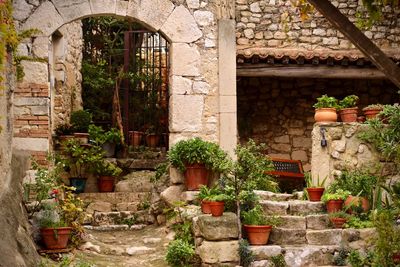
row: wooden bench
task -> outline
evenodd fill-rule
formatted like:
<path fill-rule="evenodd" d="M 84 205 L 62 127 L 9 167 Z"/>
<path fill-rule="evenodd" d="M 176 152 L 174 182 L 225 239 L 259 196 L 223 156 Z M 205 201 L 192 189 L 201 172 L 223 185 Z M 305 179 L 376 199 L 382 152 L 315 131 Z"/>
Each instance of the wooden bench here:
<path fill-rule="evenodd" d="M 277 158 L 271 158 L 272 162 L 274 166 L 275 170 L 271 171 L 268 171 L 268 175 L 269 174 L 276 177 L 280 188 L 282 192 L 286 192 L 290 193 L 295 190 L 302 191 L 305 185 L 304 172 L 301 161 L 299 160 L 293 160 Z"/>

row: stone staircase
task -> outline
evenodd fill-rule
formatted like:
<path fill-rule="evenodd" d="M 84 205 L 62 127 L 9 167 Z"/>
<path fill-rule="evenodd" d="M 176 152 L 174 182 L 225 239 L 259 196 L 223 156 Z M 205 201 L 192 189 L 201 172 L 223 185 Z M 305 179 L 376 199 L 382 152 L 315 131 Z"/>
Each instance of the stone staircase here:
<path fill-rule="evenodd" d="M 276 216 L 282 219 L 282 224 L 272 230 L 268 245 L 262 246 L 250 246 L 256 258 L 251 267 L 269 266 L 271 257 L 282 254 L 287 265 L 292 267 L 313 266 L 327 266 L 334 265 L 334 256 L 342 248 L 365 249 L 367 245 L 367 241 L 374 233 L 374 229 L 334 229 L 330 224 L 329 218 L 325 210 L 325 205 L 321 202 L 313 202 L 301 200 L 302 194 L 277 194 L 269 192 L 259 191 L 255 193 L 261 198 L 260 202 L 266 216 Z"/>

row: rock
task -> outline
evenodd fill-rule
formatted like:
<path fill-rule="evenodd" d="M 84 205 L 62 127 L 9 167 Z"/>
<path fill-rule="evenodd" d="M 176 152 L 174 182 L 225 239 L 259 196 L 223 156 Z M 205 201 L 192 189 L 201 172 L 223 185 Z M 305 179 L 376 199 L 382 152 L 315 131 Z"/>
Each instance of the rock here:
<path fill-rule="evenodd" d="M 280 216 L 278 217 L 282 220 L 282 224 L 279 225 L 280 228 L 293 229 L 306 229 L 306 218 L 302 216 Z"/>
<path fill-rule="evenodd" d="M 272 229 L 269 239 L 271 244 L 286 245 L 295 245 L 306 244 L 307 240 L 306 239 L 306 230 L 302 229 L 290 229 L 278 228 L 278 227 Z"/>
<path fill-rule="evenodd" d="M 86 213 L 91 214 L 92 214 L 95 212 L 111 212 L 112 210 L 112 204 L 107 202 L 99 201 L 95 201 L 97 202 L 90 203 L 88 207 L 86 209 Z"/>
<path fill-rule="evenodd" d="M 146 227 L 146 225 L 144 224 L 136 224 L 138 225 L 133 225 L 128 229 L 131 230 L 140 230 Z"/>
<path fill-rule="evenodd" d="M 259 261 L 253 261 L 250 265 L 250 267 L 262 267 L 271 266 L 272 262 L 271 264 L 271 261 L 267 260 L 263 260 Z"/>
<path fill-rule="evenodd" d="M 191 9 L 199 8 L 200 6 L 199 0 L 186 0 L 186 1 L 188 8 L 193 8 Z"/>
<path fill-rule="evenodd" d="M 155 250 L 155 248 L 151 248 L 142 246 L 140 247 L 132 247 L 126 248 L 126 254 L 130 255 L 131 256 L 147 254 L 153 253 Z"/>
<path fill-rule="evenodd" d="M 342 138 L 343 130 L 341 127 L 334 127 L 332 128 L 328 128 L 328 134 L 331 138 L 333 140 L 340 140 Z"/>
<path fill-rule="evenodd" d="M 206 214 L 193 218 L 193 224 L 196 224 L 193 227 L 197 229 L 196 236 L 200 236 L 207 240 L 211 241 L 220 240 L 237 239 L 238 235 L 237 216 L 233 213 L 229 212 L 225 212 L 222 216 L 218 217 L 214 217 Z"/>
<path fill-rule="evenodd" d="M 287 266 L 295 267 L 312 266 L 316 266 L 329 265 L 333 264 L 333 256 L 334 252 L 338 250 L 338 247 L 322 246 L 308 246 L 294 247 L 288 246 L 290 247 L 285 247 L 285 251 L 284 258 Z"/>
<path fill-rule="evenodd" d="M 213 241 L 203 241 L 201 245 L 196 249 L 203 263 L 213 264 L 217 263 L 230 262 L 239 262 L 239 255 L 238 253 L 239 245 L 238 241 L 221 241 L 217 242 Z"/>
<path fill-rule="evenodd" d="M 171 86 L 170 93 L 173 94 L 180 94 L 182 95 L 187 94 L 191 94 L 192 92 L 192 87 L 193 81 L 187 78 L 185 78 L 181 76 L 173 75 L 170 80 Z M 171 181 L 173 184 L 184 183 L 183 174 L 178 170 L 174 167 L 170 167 L 169 172 L 170 170 L 170 177 Z M 174 180 L 177 179 L 179 180 Z"/>
<path fill-rule="evenodd" d="M 313 245 L 335 245 L 339 246 L 342 241 L 342 229 L 328 229 L 326 230 L 311 230 L 307 231 L 307 235 L 306 236 L 308 244 Z"/>
<path fill-rule="evenodd" d="M 151 192 L 153 185 L 150 179 L 154 176 L 154 172 L 144 170 L 146 171 L 136 171 L 132 172 L 127 175 L 124 176 L 122 181 L 116 183 L 115 188 L 115 192 Z"/>
<path fill-rule="evenodd" d="M 320 215 L 310 215 L 306 216 L 306 221 L 307 229 L 316 230 L 321 230 L 329 228 L 330 223 L 329 216 L 326 214 L 322 214 Z"/>
<path fill-rule="evenodd" d="M 301 215 L 315 213 L 320 213 L 325 211 L 325 206 L 323 202 L 314 202 L 298 200 L 290 200 L 289 203 L 289 213 L 292 214 L 297 214 Z"/>
<path fill-rule="evenodd" d="M 169 172 L 170 182 L 173 184 L 183 184 L 185 183 L 185 179 L 183 173 L 176 168 L 174 167 L 170 167 Z"/>
<path fill-rule="evenodd" d="M 175 202 L 182 200 L 180 198 L 180 197 L 184 189 L 184 186 L 182 185 L 174 185 L 169 187 L 161 193 L 161 199 L 165 201 L 169 206 L 173 206 Z"/>
<path fill-rule="evenodd" d="M 47 63 L 41 62 L 31 61 L 25 60 L 21 60 L 21 65 L 24 69 L 24 73 L 23 82 L 41 84 L 47 84 L 48 82 L 48 67 Z"/>
<path fill-rule="evenodd" d="M 193 84 L 193 92 L 197 94 L 201 94 L 206 95 L 208 94 L 211 88 L 209 84 L 205 82 L 201 81 L 195 81 Z"/>
<path fill-rule="evenodd" d="M 194 14 L 193 14 L 196 21 L 199 26 L 209 26 L 213 24 L 214 20 L 214 16 L 212 12 L 208 11 L 202 11 L 198 10 L 200 11 L 195 11 Z"/>
<path fill-rule="evenodd" d="M 115 225 L 111 224 L 109 225 L 103 225 L 99 226 L 85 225 L 84 228 L 89 230 L 104 231 L 115 231 L 128 230 L 129 228 L 129 226 L 127 225 Z"/>
<path fill-rule="evenodd" d="M 181 199 L 186 202 L 194 202 L 192 201 L 197 200 L 197 197 L 199 193 L 199 191 L 186 191 L 181 194 Z"/>
<path fill-rule="evenodd" d="M 282 201 L 286 201 L 293 198 L 293 195 L 291 194 L 285 194 L 269 192 L 269 191 L 254 190 L 254 192 L 259 198 L 260 196 L 260 200 L 267 200 Z"/>
<path fill-rule="evenodd" d="M 161 238 L 144 238 L 143 240 L 144 244 L 156 244 L 160 242 L 161 242 Z"/>
<path fill-rule="evenodd" d="M 139 202 L 133 202 L 129 203 L 125 202 L 123 202 L 121 203 L 116 204 L 116 210 L 119 211 L 138 211 Z"/>
<path fill-rule="evenodd" d="M 86 250 L 93 251 L 98 253 L 102 253 L 101 252 L 100 246 L 96 245 L 94 245 L 90 242 L 87 242 L 80 246 L 81 251 L 82 250 Z"/>
<path fill-rule="evenodd" d="M 265 214 L 268 215 L 286 215 L 289 206 L 288 202 L 281 202 L 275 201 L 263 200 L 259 202 L 261 203 L 260 204 L 263 208 Z"/>
<path fill-rule="evenodd" d="M 202 117 L 204 110 L 204 96 L 200 95 L 172 95 L 170 99 L 170 116 L 173 116 L 175 118 L 172 122 L 170 126 L 171 130 L 178 132 L 182 131 L 187 132 L 196 132 L 200 130 L 202 126 Z M 185 66 L 186 69 L 189 69 L 190 67 Z M 189 66 L 192 66 L 192 64 L 188 63 Z"/>
<path fill-rule="evenodd" d="M 268 259 L 273 256 L 276 256 L 282 253 L 282 247 L 275 245 L 268 245 L 264 246 L 251 246 L 250 249 L 254 254 L 256 260 L 264 260 Z"/>

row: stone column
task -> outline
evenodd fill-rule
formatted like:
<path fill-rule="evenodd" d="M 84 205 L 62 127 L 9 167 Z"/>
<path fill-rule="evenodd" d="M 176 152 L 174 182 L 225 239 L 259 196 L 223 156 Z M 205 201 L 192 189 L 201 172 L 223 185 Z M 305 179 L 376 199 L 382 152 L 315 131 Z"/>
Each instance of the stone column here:
<path fill-rule="evenodd" d="M 235 21 L 232 19 L 220 19 L 218 23 L 219 71 L 219 105 L 220 121 L 219 142 L 221 147 L 228 152 L 230 156 L 234 156 L 234 152 L 237 142 L 237 114 L 236 91 L 236 50 L 235 27 Z"/>

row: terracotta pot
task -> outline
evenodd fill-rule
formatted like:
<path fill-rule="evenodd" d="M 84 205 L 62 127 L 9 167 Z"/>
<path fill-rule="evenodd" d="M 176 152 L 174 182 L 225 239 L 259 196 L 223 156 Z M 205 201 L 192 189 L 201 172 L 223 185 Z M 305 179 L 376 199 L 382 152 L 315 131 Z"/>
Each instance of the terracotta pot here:
<path fill-rule="evenodd" d="M 345 207 L 349 207 L 353 205 L 361 206 L 362 210 L 366 213 L 369 209 L 370 208 L 368 199 L 367 199 L 363 197 L 350 196 L 345 200 L 344 205 Z M 352 214 L 353 212 L 353 211 L 350 207 L 347 211 L 347 213 Z"/>
<path fill-rule="evenodd" d="M 250 245 L 264 245 L 268 243 L 269 236 L 272 229 L 272 226 L 266 225 L 260 225 L 262 226 L 256 225 L 244 225 L 244 228 L 247 234 L 247 237 Z"/>
<path fill-rule="evenodd" d="M 323 187 L 321 188 L 307 188 L 307 190 L 309 198 L 310 201 L 315 202 L 321 201 L 321 198 L 324 192 L 324 188 Z"/>
<path fill-rule="evenodd" d="M 354 108 L 345 108 L 340 110 L 339 112 L 342 122 L 357 122 L 358 108 L 356 107 Z"/>
<path fill-rule="evenodd" d="M 185 181 L 187 189 L 187 190 L 191 191 L 198 190 L 201 185 L 207 185 L 208 181 L 207 176 L 208 178 L 208 171 L 205 166 L 204 164 L 192 164 L 190 165 L 186 165 L 186 170 L 184 173 Z"/>
<path fill-rule="evenodd" d="M 143 132 L 137 131 L 129 131 L 130 142 L 131 146 L 136 147 L 140 146 L 141 144 L 142 139 L 143 135 Z"/>
<path fill-rule="evenodd" d="M 343 226 L 347 221 L 347 219 L 343 218 L 330 218 L 330 219 L 332 223 L 335 228 L 343 228 Z"/>
<path fill-rule="evenodd" d="M 376 117 L 382 110 L 383 109 L 363 109 L 364 115 L 365 115 L 367 119 L 372 119 Z"/>
<path fill-rule="evenodd" d="M 98 187 L 99 192 L 113 192 L 114 189 L 115 177 L 111 176 L 99 176 L 98 181 L 97 179 Z"/>
<path fill-rule="evenodd" d="M 211 209 L 210 204 L 209 206 L 210 201 L 204 200 L 202 200 L 201 205 L 201 209 L 204 214 L 211 214 Z"/>
<path fill-rule="evenodd" d="M 337 212 L 341 210 L 342 210 L 344 201 L 342 200 L 330 200 L 326 203 L 327 211 L 328 213 L 332 213 Z"/>
<path fill-rule="evenodd" d="M 219 217 L 223 215 L 224 209 L 224 204 L 226 204 L 222 201 L 210 201 L 209 203 L 210 209 L 212 216 L 217 217 Z"/>
<path fill-rule="evenodd" d="M 79 140 L 80 143 L 83 144 L 87 144 L 89 140 L 89 134 L 87 133 L 74 133 L 74 137 Z"/>
<path fill-rule="evenodd" d="M 400 264 L 400 252 L 396 252 L 398 253 L 395 253 L 392 255 L 393 263 L 398 264 Z"/>
<path fill-rule="evenodd" d="M 159 143 L 160 136 L 155 134 L 148 134 L 145 139 L 146 141 L 147 146 L 153 148 L 157 147 Z"/>
<path fill-rule="evenodd" d="M 54 228 L 41 228 L 40 230 L 42 238 L 43 241 L 47 249 L 65 249 L 67 246 L 70 234 L 71 234 L 72 228 L 70 227 L 58 227 Z"/>
<path fill-rule="evenodd" d="M 336 122 L 337 120 L 337 113 L 335 108 L 321 108 L 315 110 L 315 114 L 314 118 L 316 122 Z"/>

